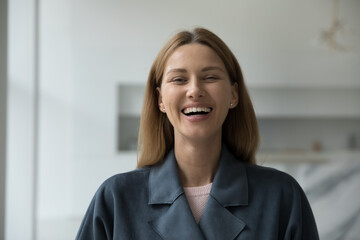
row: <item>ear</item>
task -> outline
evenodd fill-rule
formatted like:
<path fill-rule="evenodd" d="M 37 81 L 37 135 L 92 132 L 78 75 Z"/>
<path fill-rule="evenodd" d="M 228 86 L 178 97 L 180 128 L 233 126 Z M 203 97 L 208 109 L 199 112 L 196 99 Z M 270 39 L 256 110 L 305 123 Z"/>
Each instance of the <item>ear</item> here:
<path fill-rule="evenodd" d="M 159 110 L 162 112 L 166 112 L 164 111 L 165 107 L 165 106 L 162 100 L 162 96 L 160 87 L 158 87 L 156 88 L 158 95 L 158 104 Z"/>
<path fill-rule="evenodd" d="M 231 103 L 232 105 L 230 107 L 231 109 L 236 107 L 238 104 L 239 99 L 238 88 L 238 83 L 234 83 L 231 87 Z"/>

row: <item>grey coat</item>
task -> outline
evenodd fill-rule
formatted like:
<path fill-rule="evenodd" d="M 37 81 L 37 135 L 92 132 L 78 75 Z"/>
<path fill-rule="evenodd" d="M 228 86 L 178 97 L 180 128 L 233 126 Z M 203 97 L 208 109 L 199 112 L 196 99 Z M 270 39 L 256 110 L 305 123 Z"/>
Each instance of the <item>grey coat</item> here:
<path fill-rule="evenodd" d="M 303 191 L 296 181 L 288 174 L 269 168 L 244 163 L 237 159 L 223 146 L 218 170 L 214 179 L 208 202 L 199 224 L 196 223 L 189 206 L 179 179 L 176 160 L 172 150 L 163 162 L 155 166 L 142 168 L 126 173 L 115 175 L 104 182 L 99 188 L 91 202 L 80 227 L 76 239 L 153 239 L 174 240 L 172 239 L 193 240 L 201 239 L 216 240 L 273 240 L 277 239 L 296 240 L 319 240 L 317 229 L 311 208 Z"/>

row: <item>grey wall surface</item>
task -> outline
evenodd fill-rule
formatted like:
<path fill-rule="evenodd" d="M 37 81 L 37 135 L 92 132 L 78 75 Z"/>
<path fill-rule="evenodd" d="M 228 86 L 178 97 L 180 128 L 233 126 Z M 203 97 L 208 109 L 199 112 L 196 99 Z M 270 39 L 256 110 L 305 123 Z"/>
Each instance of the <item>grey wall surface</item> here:
<path fill-rule="evenodd" d="M 4 229 L 5 221 L 4 223 L 5 213 L 5 186 L 6 152 L 6 125 L 7 87 L 7 0 L 0 0 L 0 240 L 4 240 Z"/>

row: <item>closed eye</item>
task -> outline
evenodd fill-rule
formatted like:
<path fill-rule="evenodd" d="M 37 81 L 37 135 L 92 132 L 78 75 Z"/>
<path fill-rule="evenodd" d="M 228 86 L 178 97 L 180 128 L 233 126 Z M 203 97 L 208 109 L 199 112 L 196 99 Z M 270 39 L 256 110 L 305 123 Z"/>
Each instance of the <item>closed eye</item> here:
<path fill-rule="evenodd" d="M 204 79 L 204 80 L 215 81 L 213 80 L 217 80 L 220 78 L 218 76 L 212 75 L 207 75 L 209 76 L 205 76 Z"/>
<path fill-rule="evenodd" d="M 172 82 L 176 83 L 181 84 L 186 82 L 186 79 L 185 78 L 177 77 L 172 79 L 171 78 L 171 82 Z"/>

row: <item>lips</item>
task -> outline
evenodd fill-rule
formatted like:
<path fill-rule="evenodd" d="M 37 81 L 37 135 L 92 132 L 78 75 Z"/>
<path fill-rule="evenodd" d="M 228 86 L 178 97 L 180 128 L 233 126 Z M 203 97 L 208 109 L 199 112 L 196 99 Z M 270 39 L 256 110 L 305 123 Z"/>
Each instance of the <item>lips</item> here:
<path fill-rule="evenodd" d="M 183 109 L 182 112 L 184 114 L 187 116 L 200 115 L 205 115 L 211 112 L 212 110 L 212 108 L 208 107 L 187 107 Z"/>

